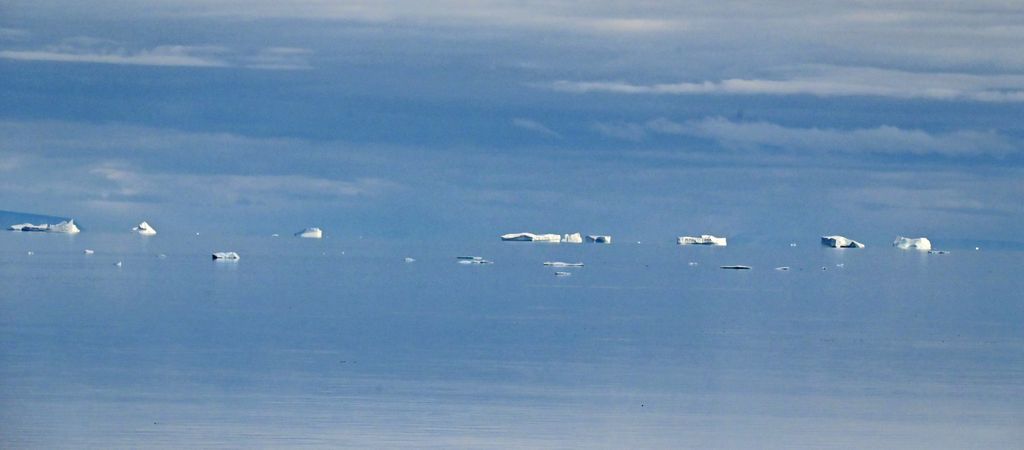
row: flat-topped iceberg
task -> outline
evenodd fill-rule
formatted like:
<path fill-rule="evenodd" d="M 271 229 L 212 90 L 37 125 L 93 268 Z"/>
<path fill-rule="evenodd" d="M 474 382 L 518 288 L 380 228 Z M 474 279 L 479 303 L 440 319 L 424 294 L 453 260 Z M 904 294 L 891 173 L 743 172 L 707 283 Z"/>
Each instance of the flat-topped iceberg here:
<path fill-rule="evenodd" d="M 586 235 L 586 241 L 592 243 L 601 243 L 610 244 L 612 241 L 612 237 L 609 235 Z"/>
<path fill-rule="evenodd" d="M 900 249 L 914 249 L 926 251 L 931 250 L 932 246 L 930 240 L 925 237 L 917 238 L 908 238 L 900 236 L 895 239 L 892 245 Z"/>
<path fill-rule="evenodd" d="M 842 236 L 835 235 L 833 236 L 822 236 L 821 239 L 822 245 L 835 248 L 865 248 L 864 244 L 847 238 Z"/>
<path fill-rule="evenodd" d="M 56 224 L 44 224 L 36 225 L 29 223 L 16 224 L 9 227 L 9 231 L 36 232 L 63 233 L 72 234 L 79 233 L 80 229 L 76 225 L 73 219 L 60 222 Z"/>
<path fill-rule="evenodd" d="M 235 252 L 216 252 L 212 253 L 212 260 L 239 260 L 240 258 L 239 254 Z"/>
<path fill-rule="evenodd" d="M 296 233 L 295 232 L 295 236 L 303 238 L 307 238 L 320 239 L 322 238 L 322 230 L 317 227 L 310 227 Z"/>
<path fill-rule="evenodd" d="M 137 226 L 131 229 L 136 232 L 141 235 L 151 236 L 157 234 L 156 230 L 145 221 L 143 221 Z"/>
<path fill-rule="evenodd" d="M 557 267 L 582 267 L 585 265 L 582 262 L 572 263 L 557 261 L 552 262 L 545 262 L 542 264 L 546 266 Z"/>
<path fill-rule="evenodd" d="M 525 232 L 523 233 L 511 233 L 500 236 L 503 241 L 518 241 L 541 242 L 561 242 L 563 236 L 556 234 L 537 234 Z"/>
<path fill-rule="evenodd" d="M 727 238 L 723 237 L 716 237 L 712 235 L 702 235 L 698 237 L 682 236 L 677 238 L 677 245 L 702 245 L 725 246 L 727 245 Z"/>
<path fill-rule="evenodd" d="M 582 243 L 583 241 L 582 237 L 580 233 L 573 233 L 571 234 L 566 234 L 562 236 L 561 242 L 568 243 Z"/>

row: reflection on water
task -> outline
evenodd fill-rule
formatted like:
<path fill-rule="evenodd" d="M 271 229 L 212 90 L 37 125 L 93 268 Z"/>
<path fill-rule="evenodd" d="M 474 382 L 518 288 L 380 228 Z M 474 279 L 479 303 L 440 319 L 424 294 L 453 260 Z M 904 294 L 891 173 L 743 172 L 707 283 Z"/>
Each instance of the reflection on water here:
<path fill-rule="evenodd" d="M 4 233 L 0 237 L 0 441 L 2 448 L 111 447 L 423 447 L 1018 448 L 1024 440 L 1024 309 L 1018 252 L 958 252 L 938 256 L 880 248 L 836 250 L 813 246 L 698 248 L 669 245 L 542 245 L 518 243 L 372 243 L 364 241 L 176 236 L 33 235 Z M 457 265 L 455 255 L 482 255 L 494 265 Z M 238 262 L 211 262 L 211 251 L 239 251 Z M 550 268 L 542 261 L 584 261 L 585 268 Z M 719 270 L 718 265 L 753 265 L 750 271 Z M 555 270 L 573 272 L 571 277 L 554 277 Z"/>

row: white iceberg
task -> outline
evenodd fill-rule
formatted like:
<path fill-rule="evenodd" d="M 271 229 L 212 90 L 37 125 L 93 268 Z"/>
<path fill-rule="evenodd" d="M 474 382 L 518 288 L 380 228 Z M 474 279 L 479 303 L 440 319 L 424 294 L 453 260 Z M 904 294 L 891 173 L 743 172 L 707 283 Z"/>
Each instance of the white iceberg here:
<path fill-rule="evenodd" d="M 601 243 L 610 244 L 612 241 L 612 237 L 609 235 L 586 235 L 586 241 L 592 243 Z"/>
<path fill-rule="evenodd" d="M 493 264 L 493 262 L 485 259 L 480 258 L 478 259 L 460 259 L 459 258 L 458 263 L 467 265 L 476 264 Z"/>
<path fill-rule="evenodd" d="M 701 235 L 700 237 L 682 236 L 677 238 L 677 245 L 702 245 L 725 246 L 727 245 L 727 238 L 723 237 L 716 237 L 712 235 Z"/>
<path fill-rule="evenodd" d="M 570 276 L 573 274 L 569 272 L 560 271 L 556 271 L 554 274 L 555 276 L 560 277 L 565 277 Z"/>
<path fill-rule="evenodd" d="M 865 248 L 864 244 L 847 238 L 842 236 L 834 235 L 832 236 L 822 236 L 821 239 L 822 245 L 835 248 Z"/>
<path fill-rule="evenodd" d="M 239 260 L 240 258 L 239 254 L 235 252 L 215 252 L 211 255 L 213 260 Z"/>
<path fill-rule="evenodd" d="M 537 234 L 525 232 L 523 233 L 511 233 L 500 236 L 503 241 L 519 241 L 542 242 L 561 242 L 563 236 L 556 234 Z"/>
<path fill-rule="evenodd" d="M 892 245 L 900 249 L 914 249 L 926 251 L 931 250 L 932 246 L 930 240 L 925 237 L 917 238 L 908 238 L 900 236 L 895 239 Z"/>
<path fill-rule="evenodd" d="M 307 238 L 320 239 L 322 238 L 322 230 L 316 227 L 311 227 L 303 230 L 299 232 L 295 233 L 295 236 L 303 238 Z"/>
<path fill-rule="evenodd" d="M 417 260 L 411 257 L 405 257 L 404 260 L 407 263 L 411 263 L 416 261 Z"/>
<path fill-rule="evenodd" d="M 583 239 L 580 233 L 576 232 L 578 233 L 566 234 L 562 236 L 561 242 L 568 243 L 582 243 Z"/>
<path fill-rule="evenodd" d="M 552 262 L 545 262 L 542 264 L 546 266 L 557 267 L 582 267 L 585 265 L 582 262 L 572 263 L 557 261 Z"/>
<path fill-rule="evenodd" d="M 25 223 L 13 225 L 8 228 L 11 231 L 34 232 L 64 233 L 71 234 L 79 233 L 80 229 L 76 225 L 73 220 L 62 221 L 56 224 L 44 224 L 36 225 L 29 223 Z"/>
<path fill-rule="evenodd" d="M 87 255 L 91 255 L 95 253 L 94 250 L 90 249 L 86 249 L 82 252 Z"/>
<path fill-rule="evenodd" d="M 157 234 L 156 230 L 152 227 L 145 221 L 143 221 L 137 226 L 131 229 L 141 235 L 150 236 Z"/>

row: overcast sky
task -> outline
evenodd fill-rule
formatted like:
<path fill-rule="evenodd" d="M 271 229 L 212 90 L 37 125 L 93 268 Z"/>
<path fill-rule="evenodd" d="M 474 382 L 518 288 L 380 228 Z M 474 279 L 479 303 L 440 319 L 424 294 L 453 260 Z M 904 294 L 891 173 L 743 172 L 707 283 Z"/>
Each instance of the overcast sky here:
<path fill-rule="evenodd" d="M 764 2 L 400 1 L 0 1 L 0 209 L 76 217 L 86 230 L 122 230 L 146 219 L 164 233 L 227 230 L 249 234 L 293 231 L 316 224 L 335 236 L 420 236 L 485 239 L 513 231 L 608 233 L 627 240 L 668 241 L 681 234 L 714 233 L 741 240 L 814 238 L 824 232 L 885 241 L 899 234 L 1016 240 L 1024 225 L 1024 7 L 1019 1 L 853 1 Z"/>

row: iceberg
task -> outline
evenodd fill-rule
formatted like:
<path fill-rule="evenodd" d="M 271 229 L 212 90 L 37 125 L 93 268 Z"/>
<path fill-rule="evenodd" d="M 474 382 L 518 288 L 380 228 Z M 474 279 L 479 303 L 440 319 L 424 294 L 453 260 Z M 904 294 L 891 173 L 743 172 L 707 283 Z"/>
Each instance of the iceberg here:
<path fill-rule="evenodd" d="M 583 267 L 584 265 L 582 262 L 574 263 L 563 262 L 559 261 L 552 262 L 545 262 L 542 264 L 546 266 L 557 267 Z"/>
<path fill-rule="evenodd" d="M 571 234 L 566 234 L 562 236 L 561 242 L 568 243 L 582 243 L 583 241 L 582 237 L 580 233 L 573 233 Z"/>
<path fill-rule="evenodd" d="M 240 258 L 239 254 L 235 252 L 216 252 L 212 253 L 212 260 L 239 260 Z"/>
<path fill-rule="evenodd" d="M 146 221 L 143 221 L 137 226 L 131 229 L 136 232 L 141 235 L 150 236 L 157 234 L 156 230 L 149 225 Z"/>
<path fill-rule="evenodd" d="M 723 237 L 716 237 L 712 235 L 702 235 L 699 237 L 682 236 L 677 238 L 677 245 L 702 245 L 725 246 L 727 245 L 727 238 Z"/>
<path fill-rule="evenodd" d="M 562 236 L 555 234 L 537 234 L 525 232 L 523 233 L 511 233 L 500 236 L 502 241 L 519 241 L 542 242 L 561 242 Z"/>
<path fill-rule="evenodd" d="M 8 228 L 11 231 L 34 232 L 64 233 L 71 234 L 79 233 L 80 229 L 76 225 L 72 219 L 53 224 L 46 224 L 36 225 L 29 223 L 25 223 L 13 225 Z"/>
<path fill-rule="evenodd" d="M 295 232 L 295 236 L 303 238 L 307 238 L 322 239 L 322 230 L 316 227 L 310 227 L 296 233 Z"/>
<path fill-rule="evenodd" d="M 892 245 L 900 249 L 914 249 L 927 251 L 932 249 L 931 242 L 926 237 L 916 238 L 908 238 L 900 236 L 895 239 Z"/>
<path fill-rule="evenodd" d="M 569 272 L 560 271 L 556 271 L 554 274 L 555 276 L 560 277 L 565 277 L 573 275 Z"/>
<path fill-rule="evenodd" d="M 929 250 L 928 253 L 931 254 L 935 254 L 942 255 L 949 254 L 949 251 L 941 250 Z"/>
<path fill-rule="evenodd" d="M 722 269 L 741 270 L 750 270 L 751 268 L 750 266 L 740 265 L 724 265 L 719 267 Z"/>
<path fill-rule="evenodd" d="M 609 235 L 586 235 L 586 241 L 592 243 L 601 243 L 610 244 L 612 241 L 612 237 Z"/>
<path fill-rule="evenodd" d="M 86 249 L 82 252 L 86 255 L 91 255 L 95 253 L 94 250 L 90 249 Z"/>
<path fill-rule="evenodd" d="M 834 235 L 832 236 L 822 236 L 821 239 L 822 245 L 835 248 L 865 248 L 864 244 L 847 238 L 842 236 Z"/>
<path fill-rule="evenodd" d="M 493 262 L 492 261 L 480 258 L 481 259 L 460 259 L 459 258 L 458 263 L 467 265 L 476 264 L 493 264 Z"/>
<path fill-rule="evenodd" d="M 405 257 L 404 260 L 407 263 L 411 263 L 416 261 L 417 260 L 411 257 Z"/>

